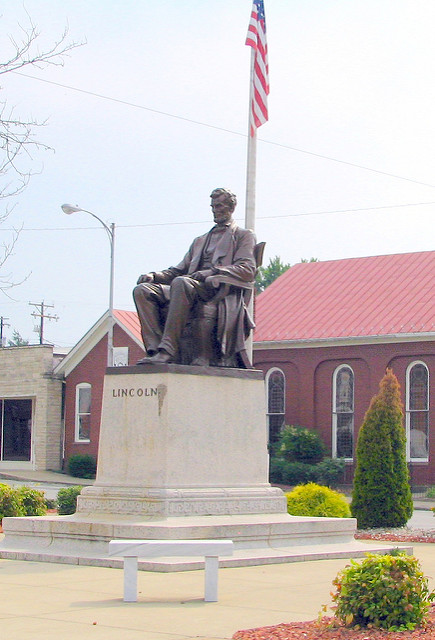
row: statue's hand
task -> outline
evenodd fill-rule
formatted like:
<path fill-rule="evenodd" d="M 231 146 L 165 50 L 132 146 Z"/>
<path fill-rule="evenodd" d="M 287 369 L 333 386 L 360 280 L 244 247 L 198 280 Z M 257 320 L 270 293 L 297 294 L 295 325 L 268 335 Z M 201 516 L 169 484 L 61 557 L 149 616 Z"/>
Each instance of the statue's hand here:
<path fill-rule="evenodd" d="M 195 271 L 195 273 L 192 273 L 190 277 L 199 282 L 204 282 L 204 280 L 210 276 L 212 276 L 214 272 L 213 269 L 204 269 L 201 271 Z"/>
<path fill-rule="evenodd" d="M 211 288 L 217 288 L 220 286 L 221 282 L 221 276 L 217 275 L 211 275 L 206 278 L 205 283 L 206 287 Z"/>
<path fill-rule="evenodd" d="M 214 271 L 211 269 L 204 269 L 206 270 L 201 270 L 193 273 L 191 276 L 194 279 L 200 282 L 204 282 L 206 278 L 212 275 L 213 275 Z"/>
<path fill-rule="evenodd" d="M 154 275 L 151 273 L 147 273 L 149 274 L 144 274 L 138 277 L 137 283 L 138 285 L 143 283 L 152 282 L 154 281 Z"/>

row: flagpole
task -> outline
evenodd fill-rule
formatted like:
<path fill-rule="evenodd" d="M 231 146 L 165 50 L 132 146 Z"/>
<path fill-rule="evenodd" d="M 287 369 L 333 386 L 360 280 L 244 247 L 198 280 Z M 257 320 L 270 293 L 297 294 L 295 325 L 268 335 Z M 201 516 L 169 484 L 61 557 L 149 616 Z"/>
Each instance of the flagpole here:
<path fill-rule="evenodd" d="M 252 127 L 251 120 L 252 104 L 254 88 L 254 68 L 256 51 L 251 47 L 250 87 L 249 104 L 248 128 L 247 162 L 246 185 L 245 220 L 245 228 L 255 231 L 255 199 L 256 177 L 256 156 L 257 138 L 256 127 Z"/>
<path fill-rule="evenodd" d="M 255 50 L 251 48 L 250 88 L 249 102 L 247 158 L 246 183 L 245 220 L 245 228 L 255 231 L 255 200 L 256 178 L 256 156 L 257 138 L 256 127 L 252 127 L 251 122 L 252 105 L 254 86 L 254 78 Z M 251 332 L 246 342 L 246 351 L 250 362 L 253 364 L 253 338 Z M 252 318 L 254 317 L 254 295 L 252 295 L 248 305 L 248 311 Z"/>
<path fill-rule="evenodd" d="M 268 120 L 267 99 L 269 88 L 267 50 L 266 29 L 264 6 L 264 0 L 253 0 L 251 15 L 245 44 L 251 47 L 250 82 L 248 139 L 245 216 L 245 228 L 255 231 L 255 199 L 256 177 L 256 145 L 257 139 L 256 132 L 258 127 Z M 253 341 L 251 335 L 246 343 L 246 349 L 249 360 L 253 361 Z M 253 318 L 254 295 L 252 294 L 248 309 Z"/>

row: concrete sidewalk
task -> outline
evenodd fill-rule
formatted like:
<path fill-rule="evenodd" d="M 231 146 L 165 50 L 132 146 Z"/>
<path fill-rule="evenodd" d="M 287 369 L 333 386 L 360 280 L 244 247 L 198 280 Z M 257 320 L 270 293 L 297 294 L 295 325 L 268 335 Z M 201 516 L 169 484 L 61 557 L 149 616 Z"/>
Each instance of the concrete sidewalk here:
<path fill-rule="evenodd" d="M 228 640 L 238 630 L 289 622 L 315 619 L 322 605 L 329 603 L 333 579 L 348 561 L 341 559 L 251 567 L 219 569 L 219 602 L 206 604 L 203 599 L 204 572 L 157 573 L 139 572 L 138 579 L 139 598 L 137 603 L 123 603 L 123 571 L 118 569 L 8 560 L 0 560 L 0 625 L 3 637 L 13 640 L 47 640 L 63 638 L 70 640 L 177 640 Z M 429 544 L 414 544 L 414 553 L 420 560 L 425 576 L 435 576 L 435 559 L 434 546 Z M 430 588 L 435 589 L 435 581 L 430 577 Z M 368 551 L 372 542 L 367 542 Z"/>
<path fill-rule="evenodd" d="M 0 470 L 0 483 L 3 482 L 9 484 L 10 482 L 17 481 L 28 483 L 30 485 L 45 484 L 65 486 L 72 485 L 92 485 L 95 480 L 75 477 L 69 475 L 61 472 L 49 471 L 19 470 Z"/>
<path fill-rule="evenodd" d="M 0 559 L 0 626 L 3 636 L 11 640 L 48 640 L 62 638 L 70 640 L 120 640 L 228 640 L 238 630 L 287 622 L 315 619 L 323 604 L 329 604 L 332 581 L 349 560 L 336 559 L 236 568 L 219 569 L 219 602 L 204 603 L 204 574 L 203 570 L 172 573 L 138 572 L 139 601 L 135 603 L 123 603 L 123 570 L 109 568 Z M 5 472 L 0 472 L 0 482 L 24 482 L 30 485 L 46 484 L 56 487 L 80 484 L 93 484 L 90 480 L 77 478 L 54 472 Z M 435 546 L 428 544 L 414 544 L 414 553 L 420 559 L 425 575 L 435 576 Z M 367 541 L 368 552 L 377 542 Z M 430 578 L 430 588 L 435 589 L 435 580 Z"/>

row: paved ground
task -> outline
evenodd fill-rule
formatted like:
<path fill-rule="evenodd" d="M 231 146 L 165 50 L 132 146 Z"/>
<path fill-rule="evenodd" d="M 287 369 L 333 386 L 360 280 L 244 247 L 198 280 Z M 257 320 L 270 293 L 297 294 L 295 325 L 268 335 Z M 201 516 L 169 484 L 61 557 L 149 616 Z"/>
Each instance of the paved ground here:
<path fill-rule="evenodd" d="M 315 619 L 322 605 L 329 603 L 333 578 L 346 565 L 347 560 L 327 560 L 267 566 L 219 569 L 219 602 L 206 604 L 203 600 L 203 572 L 157 573 L 138 572 L 139 598 L 138 603 L 124 603 L 122 599 L 123 570 L 106 568 L 75 566 L 8 560 L 0 560 L 0 620 L 1 636 L 10 640 L 47 640 L 63 638 L 69 640 L 156 640 L 229 640 L 237 630 L 294 621 Z M 435 556 L 433 544 L 415 544 L 414 552 L 421 562 L 426 575 L 435 576 Z M 432 577 L 429 584 L 434 589 L 435 583 Z"/>
<path fill-rule="evenodd" d="M 89 640 L 229 640 L 236 630 L 316 618 L 322 605 L 329 603 L 333 579 L 348 560 L 326 560 L 266 566 L 219 569 L 219 603 L 203 602 L 204 571 L 169 573 L 138 572 L 139 599 L 137 603 L 124 603 L 122 599 L 123 585 L 123 571 L 118 569 L 20 561 L 0 559 L 0 634 L 9 640 Z M 47 472 L 5 473 L 0 474 L 0 482 L 19 482 L 53 490 L 73 484 L 89 484 L 91 481 Z M 424 573 L 430 577 L 430 588 L 435 590 L 435 547 L 429 544 L 414 544 L 414 553 L 421 561 Z M 413 517 L 415 526 L 433 528 L 433 512 L 418 510 Z M 426 509 L 434 503 L 423 503 Z M 367 540 L 368 551 L 373 543 Z"/>
<path fill-rule="evenodd" d="M 7 484 L 11 486 L 27 486 L 44 491 L 46 499 L 56 499 L 59 488 L 75 485 L 80 485 L 85 486 L 93 484 L 94 480 L 73 477 L 66 474 L 48 471 L 34 471 L 13 470 L 9 471 L 0 471 L 0 483 Z"/>

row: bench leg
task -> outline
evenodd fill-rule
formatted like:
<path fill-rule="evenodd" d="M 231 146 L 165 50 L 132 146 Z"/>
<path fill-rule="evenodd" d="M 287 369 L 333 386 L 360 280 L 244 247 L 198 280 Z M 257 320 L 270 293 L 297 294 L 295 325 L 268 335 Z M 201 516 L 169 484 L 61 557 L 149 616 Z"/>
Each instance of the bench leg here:
<path fill-rule="evenodd" d="M 138 558 L 134 557 L 126 556 L 124 559 L 124 602 L 137 602 L 137 580 L 138 562 Z"/>
<path fill-rule="evenodd" d="M 205 556 L 205 593 L 204 600 L 207 602 L 214 602 L 218 601 L 218 576 L 219 558 L 216 556 Z"/>

